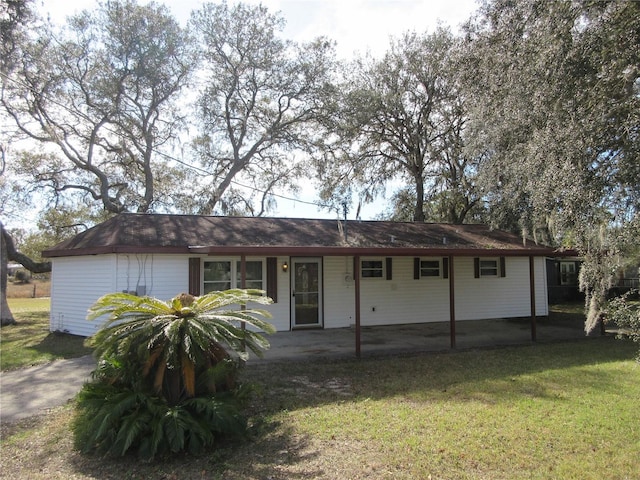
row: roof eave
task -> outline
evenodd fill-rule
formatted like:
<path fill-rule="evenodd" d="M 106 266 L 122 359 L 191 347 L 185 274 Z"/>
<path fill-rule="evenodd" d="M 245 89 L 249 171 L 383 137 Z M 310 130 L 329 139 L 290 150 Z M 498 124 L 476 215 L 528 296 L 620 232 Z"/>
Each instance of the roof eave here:
<path fill-rule="evenodd" d="M 429 256 L 509 256 L 513 257 L 532 256 L 563 257 L 578 255 L 576 251 L 560 250 L 555 250 L 551 248 L 526 248 L 516 249 L 502 248 L 438 247 L 371 247 L 349 246 L 281 246 L 277 245 L 265 246 L 250 245 L 246 246 L 177 246 L 163 247 L 115 245 L 73 249 L 45 250 L 42 255 L 47 258 L 64 257 L 87 256 L 105 254 L 181 254 L 228 255 L 263 255 L 286 256 Z"/>

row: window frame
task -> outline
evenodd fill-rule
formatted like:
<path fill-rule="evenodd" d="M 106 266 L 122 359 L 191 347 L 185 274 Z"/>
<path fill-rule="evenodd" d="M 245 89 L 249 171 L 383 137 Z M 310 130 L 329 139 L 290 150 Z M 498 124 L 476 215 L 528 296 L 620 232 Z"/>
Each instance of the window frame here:
<path fill-rule="evenodd" d="M 442 266 L 442 259 L 433 257 L 419 258 L 419 279 L 438 279 L 442 278 L 443 267 Z M 424 267 L 422 263 L 427 263 L 425 262 L 437 263 L 437 268 L 431 267 Z M 426 275 L 422 273 L 425 271 L 435 271 L 436 274 L 432 275 Z"/>
<path fill-rule="evenodd" d="M 385 262 L 386 262 L 384 258 L 361 258 L 360 261 L 360 278 L 368 280 L 383 280 L 386 278 L 385 273 Z M 364 266 L 365 262 L 378 263 L 380 264 L 380 266 L 370 267 L 365 268 Z M 365 275 L 365 272 L 380 272 L 380 275 Z"/>
<path fill-rule="evenodd" d="M 565 286 L 577 286 L 577 267 L 575 261 L 559 261 L 559 279 L 560 285 Z M 563 272 L 563 266 L 571 266 L 568 270 Z"/>
<path fill-rule="evenodd" d="M 479 278 L 500 278 L 500 262 L 499 258 L 482 258 L 482 256 L 479 260 Z M 486 264 L 483 268 L 483 262 L 486 263 L 490 262 L 495 266 L 487 267 Z M 487 273 L 487 270 L 489 270 L 493 273 Z"/>
<path fill-rule="evenodd" d="M 229 280 L 225 283 L 228 283 L 230 289 L 237 289 L 241 288 L 241 259 L 237 258 L 226 258 L 208 259 L 203 259 L 202 268 L 202 278 L 201 278 L 203 289 L 202 288 L 203 294 L 210 293 L 216 291 L 224 291 L 222 290 L 218 290 L 208 289 L 206 286 L 217 283 L 224 283 L 220 280 L 205 280 L 205 275 L 208 263 L 225 263 L 229 264 Z M 249 288 L 255 288 L 266 291 L 267 281 L 266 262 L 266 258 L 246 258 L 246 263 L 261 263 L 261 280 L 260 278 L 261 287 L 246 287 Z M 250 280 L 256 282 L 259 280 Z"/>

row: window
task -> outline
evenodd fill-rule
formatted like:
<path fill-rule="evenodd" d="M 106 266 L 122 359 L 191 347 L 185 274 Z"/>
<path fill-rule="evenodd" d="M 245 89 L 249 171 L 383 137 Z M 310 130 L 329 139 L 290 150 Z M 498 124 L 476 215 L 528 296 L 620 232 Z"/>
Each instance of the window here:
<path fill-rule="evenodd" d="M 263 289 L 263 268 L 262 261 L 246 261 L 245 285 L 247 289 Z M 241 263 L 239 260 L 236 264 L 236 288 L 241 288 Z"/>
<path fill-rule="evenodd" d="M 493 276 L 498 276 L 498 261 L 491 259 L 480 259 L 479 265 L 480 277 Z"/>
<path fill-rule="evenodd" d="M 231 289 L 231 261 L 215 261 L 213 262 L 204 262 L 204 294 L 214 291 L 221 291 Z"/>
<path fill-rule="evenodd" d="M 383 278 L 383 260 L 363 260 L 361 263 L 361 278 Z"/>
<path fill-rule="evenodd" d="M 420 260 L 420 277 L 440 277 L 440 260 Z"/>
<path fill-rule="evenodd" d="M 506 277 L 506 257 L 500 257 L 498 258 L 474 258 L 474 274 L 475 278 L 486 277 Z"/>
<path fill-rule="evenodd" d="M 241 288 L 241 261 L 234 262 L 226 260 L 227 261 L 204 261 L 204 293 L 227 290 L 233 288 Z M 263 274 L 264 270 L 262 261 L 246 261 L 246 288 L 251 289 L 264 289 L 264 279 Z"/>
<path fill-rule="evenodd" d="M 577 285 L 576 267 L 575 262 L 560 262 L 560 285 Z"/>

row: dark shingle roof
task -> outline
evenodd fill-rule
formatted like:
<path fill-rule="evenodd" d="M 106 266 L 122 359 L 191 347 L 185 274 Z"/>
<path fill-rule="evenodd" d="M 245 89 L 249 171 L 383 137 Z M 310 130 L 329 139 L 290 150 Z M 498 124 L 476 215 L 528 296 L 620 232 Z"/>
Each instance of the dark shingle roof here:
<path fill-rule="evenodd" d="M 311 219 L 251 217 L 216 217 L 210 216 L 125 213 L 118 215 L 43 252 L 48 257 L 87 255 L 105 253 L 180 253 L 237 254 L 328 255 L 332 254 L 345 255 L 406 255 L 447 254 L 468 255 L 477 254 L 528 255 L 554 255 L 554 249 L 541 246 L 510 233 L 492 229 L 485 225 L 462 225 L 377 221 L 347 221 Z"/>

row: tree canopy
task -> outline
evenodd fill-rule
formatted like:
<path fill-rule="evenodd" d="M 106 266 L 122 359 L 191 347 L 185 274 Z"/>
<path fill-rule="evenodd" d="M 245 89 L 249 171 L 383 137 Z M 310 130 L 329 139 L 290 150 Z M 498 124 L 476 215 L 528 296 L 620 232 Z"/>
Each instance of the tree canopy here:
<path fill-rule="evenodd" d="M 349 192 L 356 189 L 360 198 L 367 202 L 382 192 L 390 181 L 399 180 L 406 185 L 413 203 L 412 221 L 425 221 L 425 203 L 441 200 L 444 206 L 443 220 L 461 223 L 478 198 L 465 182 L 471 171 L 469 163 L 472 159 L 465 156 L 461 148 L 467 117 L 461 85 L 457 80 L 455 60 L 458 56 L 458 41 L 449 30 L 439 29 L 430 35 L 410 32 L 392 41 L 389 51 L 380 59 L 368 57 L 357 60 L 345 76 L 342 95 L 334 113 L 335 119 L 332 125 L 336 137 L 316 163 L 323 197 L 329 199 L 334 191 Z M 452 194 L 449 199 L 442 198 L 443 190 Z"/>
<path fill-rule="evenodd" d="M 223 4 L 206 4 L 193 14 L 191 24 L 198 39 L 203 81 L 197 98 L 196 121 L 199 132 L 193 143 L 197 161 L 209 173 L 198 194 L 203 199 L 198 210 L 202 213 L 222 212 L 262 215 L 269 209 L 269 195 L 275 187 L 294 187 L 294 182 L 302 173 L 299 157 L 313 149 L 315 134 L 323 112 L 323 104 L 332 93 L 331 81 L 334 68 L 333 42 L 320 38 L 308 44 L 300 45 L 283 39 L 278 35 L 285 23 L 279 15 L 270 13 L 264 6 L 234 5 Z M 249 191 L 233 187 L 244 182 L 249 185 Z"/>

